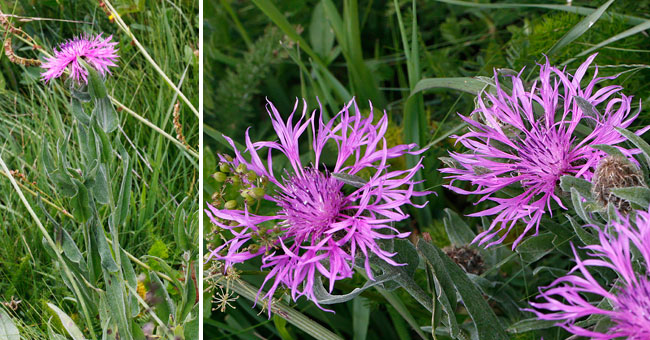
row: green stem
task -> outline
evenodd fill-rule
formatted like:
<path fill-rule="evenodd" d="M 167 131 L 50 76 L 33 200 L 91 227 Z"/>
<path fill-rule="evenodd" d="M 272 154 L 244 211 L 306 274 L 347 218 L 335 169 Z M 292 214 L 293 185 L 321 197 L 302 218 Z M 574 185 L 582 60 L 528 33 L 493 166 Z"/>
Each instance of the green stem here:
<path fill-rule="evenodd" d="M 81 307 L 92 339 L 96 340 L 97 338 L 94 332 L 90 316 L 78 286 L 71 272 L 60 253 L 57 249 L 58 247 L 45 228 L 27 200 L 14 178 L 12 176 L 8 176 L 9 179 L 23 204 L 24 205 L 42 233 L 47 242 L 54 251 L 64 270 L 64 272 L 71 284 L 74 292 Z M 0 155 L 0 165 L 5 172 L 9 175 L 10 171 Z"/>
<path fill-rule="evenodd" d="M 343 340 L 342 338 L 332 332 L 303 314 L 290 307 L 286 304 L 275 300 L 272 304 L 272 311 L 277 315 L 283 318 L 300 329 L 317 339 L 324 340 Z M 230 289 L 251 301 L 255 301 L 257 296 L 257 290 L 249 284 L 241 280 L 233 280 Z"/>

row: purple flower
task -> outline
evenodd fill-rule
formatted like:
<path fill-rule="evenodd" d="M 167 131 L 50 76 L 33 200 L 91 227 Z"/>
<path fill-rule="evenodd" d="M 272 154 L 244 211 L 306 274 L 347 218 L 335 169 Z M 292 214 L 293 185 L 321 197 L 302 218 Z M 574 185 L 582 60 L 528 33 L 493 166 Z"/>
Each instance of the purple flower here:
<path fill-rule="evenodd" d="M 458 166 L 439 170 L 452 175 L 445 177 L 453 180 L 446 187 L 456 193 L 465 195 L 474 194 L 482 196 L 476 204 L 488 200 L 495 202 L 495 206 L 468 216 L 495 216 L 489 228 L 478 235 L 474 241 L 482 244 L 489 242 L 486 247 L 501 243 L 520 220 L 526 226 L 513 245 L 513 249 L 532 228 L 537 235 L 543 214 L 551 212 L 553 202 L 565 209 L 554 189 L 563 175 L 570 175 L 590 180 L 597 162 L 607 154 L 590 146 L 601 144 L 614 145 L 625 140 L 615 129 L 628 127 L 639 114 L 630 115 L 632 98 L 620 93 L 622 86 L 612 85 L 596 89 L 596 85 L 606 79 L 614 79 L 615 77 L 597 77 L 598 67 L 585 87 L 581 87 L 589 66 L 597 54 L 593 54 L 579 67 L 574 75 L 550 65 L 548 61 L 540 67 L 539 78 L 527 89 L 520 74 L 512 77 L 512 90 L 506 90 L 499 82 L 495 73 L 496 93 L 484 92 L 478 99 L 478 107 L 471 117 L 460 116 L 470 127 L 470 131 L 460 137 L 454 136 L 470 151 L 464 154 L 451 152 L 451 156 Z M 450 185 L 456 180 L 469 182 L 477 187 L 472 191 Z M 600 107 L 601 113 L 582 109 L 580 103 L 585 101 L 596 107 Z M 506 188 L 518 191 L 513 196 L 495 195 Z M 620 150 L 629 156 L 628 151 Z M 494 241 L 495 236 L 502 236 Z"/>
<path fill-rule="evenodd" d="M 103 39 L 100 34 L 93 37 L 87 35 L 76 37 L 61 44 L 58 50 L 54 48 L 54 56 L 50 58 L 46 58 L 46 62 L 41 65 L 46 70 L 41 74 L 42 78 L 46 83 L 55 78 L 61 77 L 68 67 L 70 76 L 78 85 L 82 83 L 87 84 L 87 80 L 88 72 L 81 63 L 80 60 L 84 61 L 94 68 L 102 75 L 109 73 L 109 67 L 114 67 L 118 65 L 114 64 L 118 57 L 116 48 L 117 42 L 111 42 L 112 36 Z"/>
<path fill-rule="evenodd" d="M 329 280 L 330 293 L 337 280 L 352 277 L 355 260 L 361 260 L 369 277 L 374 278 L 368 258 L 373 254 L 393 265 L 400 265 L 391 259 L 394 254 L 382 249 L 376 240 L 408 237 L 409 233 L 402 233 L 392 226 L 394 222 L 401 221 L 409 217 L 401 208 L 406 204 L 417 206 L 410 200 L 415 196 L 423 196 L 429 193 L 416 191 L 413 177 L 422 166 L 421 161 L 412 169 L 390 171 L 388 160 L 408 154 L 419 154 L 415 144 L 387 147 L 384 135 L 389 124 L 385 113 L 377 124 L 373 124 L 372 107 L 369 117 L 363 117 L 353 98 L 330 122 L 324 123 L 315 110 L 308 118 L 305 100 L 300 119 L 294 123 L 294 114 L 299 102 L 295 104 L 293 112 L 285 122 L 270 101 L 267 106 L 272 125 L 278 137 L 278 141 L 251 142 L 247 131 L 245 153 L 241 153 L 230 138 L 225 137 L 233 147 L 236 158 L 229 164 L 235 167 L 243 165 L 272 185 L 274 193 L 267 193 L 263 198 L 277 206 L 276 213 L 262 216 L 253 214 L 247 205 L 244 210 L 221 210 L 209 204 L 205 212 L 214 224 L 232 233 L 233 237 L 211 252 L 210 258 L 225 261 L 226 267 L 262 255 L 262 269 L 269 271 L 259 292 L 269 283 L 268 291 L 264 296 L 270 306 L 273 295 L 281 285 L 290 288 L 293 300 L 303 295 L 317 303 L 313 289 L 316 275 L 321 275 Z M 357 188 L 345 185 L 338 177 L 355 175 L 364 170 L 371 174 L 366 183 Z M 314 140 L 309 146 L 313 153 L 312 163 L 307 164 L 301 156 L 300 139 L 308 140 L 310 134 Z M 280 174 L 274 170 L 272 162 L 279 155 L 285 156 L 290 165 Z M 327 150 L 338 150 L 335 163 L 326 169 L 322 159 Z M 250 245 L 256 240 L 274 233 L 273 241 L 260 247 Z M 257 154 L 266 150 L 266 160 Z"/>
<path fill-rule="evenodd" d="M 606 339 L 621 338 L 633 340 L 643 340 L 650 339 L 650 273 L 650 213 L 639 211 L 636 216 L 636 227 L 627 216 L 619 216 L 621 223 L 613 221 L 607 231 L 595 227 L 599 236 L 600 244 L 584 247 L 590 251 L 588 260 L 581 260 L 573 248 L 577 263 L 569 275 L 557 279 L 548 287 L 541 289 L 538 298 L 545 301 L 530 304 L 536 309 L 532 310 L 541 320 L 557 320 L 562 327 L 574 334 L 595 339 Z M 605 334 L 576 325 L 577 319 L 592 315 L 602 315 L 608 317 L 613 324 Z M 619 280 L 611 287 L 602 287 L 589 272 L 587 267 L 603 267 L 612 269 L 618 274 Z M 637 249 L 643 263 L 639 265 L 631 258 Z M 609 301 L 611 309 L 598 303 L 604 298 Z M 639 275 L 632 269 L 642 267 Z M 579 271 L 582 275 L 570 274 Z"/>

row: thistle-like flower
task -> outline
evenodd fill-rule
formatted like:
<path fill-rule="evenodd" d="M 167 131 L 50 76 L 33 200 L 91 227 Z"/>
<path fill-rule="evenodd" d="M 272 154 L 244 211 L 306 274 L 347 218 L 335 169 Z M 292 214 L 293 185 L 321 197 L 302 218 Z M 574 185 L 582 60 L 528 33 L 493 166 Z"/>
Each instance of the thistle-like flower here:
<path fill-rule="evenodd" d="M 452 180 L 446 187 L 456 193 L 466 195 L 472 194 L 483 195 L 477 203 L 489 200 L 495 202 L 495 206 L 468 216 L 495 216 L 489 228 L 478 235 L 474 241 L 487 247 L 501 243 L 518 222 L 523 222 L 525 227 L 513 244 L 513 249 L 532 228 L 538 233 L 540 221 L 545 213 L 551 214 L 553 201 L 561 208 L 566 209 L 555 191 L 561 177 L 566 174 L 591 180 L 594 168 L 605 153 L 590 146 L 599 144 L 614 145 L 625 140 L 615 129 L 628 127 L 639 114 L 630 114 L 632 97 L 620 93 L 621 86 L 613 85 L 595 88 L 602 81 L 616 77 L 597 77 L 597 66 L 592 78 L 585 87 L 580 86 L 589 67 L 595 57 L 594 53 L 579 67 L 574 75 L 550 65 L 548 61 L 540 67 L 539 79 L 526 89 L 521 74 L 512 77 L 512 91 L 502 87 L 495 73 L 496 87 L 495 93 L 484 92 L 478 99 L 478 107 L 471 117 L 460 116 L 470 126 L 470 131 L 456 138 L 468 149 L 468 153 L 450 153 L 457 166 L 439 170 L 452 175 L 446 177 Z M 450 185 L 456 180 L 469 182 L 477 187 L 472 191 Z M 509 197 L 496 194 L 506 188 L 514 190 L 515 194 Z M 630 152 L 620 149 L 628 157 Z"/>
<path fill-rule="evenodd" d="M 69 75 L 77 84 L 87 84 L 88 72 L 82 64 L 81 59 L 89 65 L 97 70 L 102 76 L 110 72 L 108 68 L 118 66 L 114 63 L 118 58 L 116 46 L 118 42 L 111 42 L 112 36 L 104 38 L 100 34 L 93 37 L 89 36 L 79 36 L 69 40 L 61 44 L 58 49 L 54 48 L 54 56 L 50 58 L 46 58 L 46 62 L 41 67 L 46 70 L 41 74 L 42 78 L 46 83 L 55 78 L 61 77 L 68 67 Z"/>
<path fill-rule="evenodd" d="M 573 248 L 577 264 L 568 275 L 557 279 L 549 287 L 541 288 L 539 297 L 543 302 L 530 302 L 535 309 L 531 310 L 542 320 L 556 320 L 561 327 L 574 334 L 599 340 L 618 338 L 633 340 L 650 340 L 650 212 L 638 211 L 634 224 L 629 216 L 620 216 L 621 222 L 612 222 L 606 231 L 595 227 L 599 236 L 600 244 L 587 246 L 590 258 L 582 261 Z M 613 324 L 605 333 L 581 327 L 575 324 L 579 319 L 592 315 L 602 315 L 608 317 Z M 604 287 L 588 272 L 590 267 L 602 267 L 614 270 L 620 279 L 611 287 Z M 598 303 L 603 299 L 608 299 L 611 309 Z M 640 255 L 640 259 L 632 259 L 636 249 Z M 633 268 L 642 268 L 637 274 Z M 571 273 L 579 271 L 581 275 Z"/>
<path fill-rule="evenodd" d="M 294 113 L 300 102 L 296 101 L 293 114 L 285 121 L 270 101 L 266 106 L 279 141 L 252 142 L 246 132 L 246 152 L 239 152 L 230 138 L 225 137 L 233 147 L 235 156 L 232 162 L 222 156 L 222 162 L 228 162 L 230 168 L 254 172 L 257 178 L 268 182 L 270 186 L 263 198 L 276 206 L 276 213 L 256 216 L 247 202 L 243 210 L 218 209 L 209 203 L 205 212 L 214 224 L 232 233 L 232 237 L 211 252 L 211 258 L 225 261 L 226 267 L 258 256 L 262 257 L 262 269 L 269 269 L 260 291 L 269 283 L 268 291 L 263 297 L 269 304 L 276 290 L 282 285 L 290 289 L 293 300 L 303 296 L 318 303 L 313 291 L 316 275 L 321 275 L 329 280 L 330 293 L 336 281 L 353 276 L 354 263 L 363 262 L 368 277 L 373 278 L 369 257 L 374 255 L 393 265 L 400 265 L 391 259 L 394 254 L 382 249 L 377 241 L 381 239 L 403 238 L 409 236 L 408 232 L 400 232 L 391 224 L 409 217 L 402 209 L 407 204 L 417 206 L 411 201 L 414 196 L 422 196 L 428 193 L 415 191 L 413 177 L 422 166 L 420 161 L 412 169 L 395 171 L 389 169 L 388 160 L 408 154 L 419 154 L 415 144 L 388 147 L 384 136 L 388 123 L 386 114 L 374 125 L 372 111 L 367 118 L 362 116 L 353 99 L 332 119 L 326 123 L 314 112 L 307 118 L 307 109 L 305 101 L 301 118 L 294 122 Z M 299 144 L 302 139 L 307 139 L 308 129 L 313 137 L 310 147 L 313 151 L 312 162 L 306 165 Z M 345 178 L 352 179 L 363 169 L 373 174 L 356 186 L 345 184 Z M 288 166 L 279 175 L 271 162 L 279 155 L 286 157 Z M 323 156 L 335 147 L 338 151 L 329 167 L 325 168 Z M 257 154 L 266 150 L 266 161 Z M 257 188 L 249 188 L 248 192 L 254 192 Z M 262 238 L 268 241 L 254 243 Z M 244 182 L 248 176 L 241 176 Z"/>

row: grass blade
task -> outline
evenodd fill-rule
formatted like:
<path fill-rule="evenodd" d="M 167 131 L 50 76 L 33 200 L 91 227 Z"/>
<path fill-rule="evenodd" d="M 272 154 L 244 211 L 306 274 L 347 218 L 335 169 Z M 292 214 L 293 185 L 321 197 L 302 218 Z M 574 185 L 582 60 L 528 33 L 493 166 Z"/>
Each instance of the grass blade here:
<path fill-rule="evenodd" d="M 599 7 L 592 13 L 587 16 L 583 19 L 564 35 L 560 40 L 556 41 L 554 45 L 547 51 L 548 55 L 552 55 L 560 50 L 574 41 L 592 27 L 597 20 L 602 16 L 607 9 L 615 0 L 609 0 L 604 4 Z"/>

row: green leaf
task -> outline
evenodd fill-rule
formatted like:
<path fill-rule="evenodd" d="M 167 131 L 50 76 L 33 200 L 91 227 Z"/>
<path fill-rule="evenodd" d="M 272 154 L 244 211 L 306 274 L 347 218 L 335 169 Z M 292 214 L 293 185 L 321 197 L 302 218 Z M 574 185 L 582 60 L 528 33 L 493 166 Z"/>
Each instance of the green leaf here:
<path fill-rule="evenodd" d="M 151 271 L 149 272 L 150 284 L 150 291 L 158 298 L 154 301 L 159 301 L 154 305 L 155 309 L 155 312 L 159 318 L 165 322 L 171 317 L 176 314 L 175 309 L 176 309 L 173 301 L 170 297 L 166 287 L 155 272 Z"/>
<path fill-rule="evenodd" d="M 117 127 L 119 123 L 118 117 L 113 105 L 108 97 L 103 98 L 95 100 L 95 106 L 92 113 L 97 122 L 101 129 L 107 133 L 113 132 Z"/>
<path fill-rule="evenodd" d="M 615 0 L 610 0 L 599 7 L 593 12 L 584 18 L 570 30 L 559 40 L 551 47 L 547 53 L 548 55 L 552 55 L 560 50 L 574 41 L 587 31 L 587 30 L 593 26 L 596 21 L 600 18 L 607 9 Z"/>
<path fill-rule="evenodd" d="M 288 323 L 286 319 L 280 317 L 280 316 L 276 314 L 273 316 L 273 320 L 275 328 L 278 332 L 280 336 L 283 340 L 293 340 L 293 338 L 287 328 Z"/>
<path fill-rule="evenodd" d="M 93 125 L 93 131 L 95 135 L 95 140 L 97 144 L 98 153 L 101 157 L 102 163 L 110 164 L 113 159 L 112 147 L 107 135 L 98 125 Z"/>
<path fill-rule="evenodd" d="M 71 178 L 77 189 L 77 194 L 70 199 L 70 203 L 72 207 L 72 213 L 76 220 L 80 222 L 85 222 L 91 217 L 92 211 L 90 205 L 91 203 L 88 191 L 85 185 L 75 178 Z"/>
<path fill-rule="evenodd" d="M 176 320 L 184 320 L 189 314 L 195 305 L 197 298 L 197 292 L 195 282 L 193 278 L 192 279 L 192 274 L 196 268 L 193 264 L 189 264 L 187 268 L 185 275 L 185 281 L 183 285 L 183 293 L 181 303 L 177 309 L 177 313 Z"/>
<path fill-rule="evenodd" d="M 362 297 L 358 297 L 352 301 L 353 308 L 353 340 L 365 340 L 367 336 L 369 324 L 370 316 L 370 312 L 369 303 L 366 299 Z"/>
<path fill-rule="evenodd" d="M 644 31 L 650 29 L 650 20 L 644 21 L 631 28 L 613 36 L 585 50 L 569 60 L 562 64 L 567 64 L 575 59 L 589 54 L 598 49 L 617 41 L 633 35 Z"/>
<path fill-rule="evenodd" d="M 187 218 L 185 211 L 187 203 L 191 200 L 187 196 L 178 206 L 174 215 L 173 232 L 175 241 L 179 249 L 185 251 L 190 250 L 190 243 L 185 229 L 191 222 Z"/>
<path fill-rule="evenodd" d="M 571 224 L 575 233 L 582 242 L 583 244 L 587 245 L 591 245 L 598 244 L 599 242 L 598 238 L 592 234 L 588 232 L 570 216 L 566 214 L 565 215 Z"/>
<path fill-rule="evenodd" d="M 106 287 L 106 299 L 111 317 L 117 324 L 120 336 L 126 339 L 132 339 L 131 325 L 130 321 L 132 317 L 128 311 L 126 295 L 124 284 L 124 281 L 121 281 L 120 276 L 116 273 L 110 272 L 104 268 L 103 269 L 104 279 Z"/>
<path fill-rule="evenodd" d="M 63 251 L 68 259 L 73 262 L 79 264 L 83 259 L 82 254 L 76 244 L 72 238 L 65 229 L 61 228 L 62 236 L 62 247 Z"/>
<path fill-rule="evenodd" d="M 133 290 L 137 290 L 137 278 L 132 264 L 124 249 L 120 248 L 121 259 L 121 263 L 124 275 L 126 282 Z M 131 317 L 134 318 L 139 314 L 139 305 L 136 297 L 129 294 L 129 302 L 130 304 L 129 309 L 131 313 Z"/>
<path fill-rule="evenodd" d="M 104 81 L 96 70 L 91 66 L 84 62 L 82 63 L 88 72 L 88 86 L 89 94 L 92 98 L 97 99 L 102 99 L 108 97 L 107 91 L 104 84 Z"/>
<path fill-rule="evenodd" d="M 597 9 L 571 5 L 542 4 L 528 3 L 483 3 L 467 1 L 453 0 L 436 0 L 439 2 L 450 4 L 477 8 L 498 9 L 523 8 L 537 8 L 561 11 L 583 15 L 588 15 L 594 13 Z M 641 17 L 611 13 L 611 15 L 625 20 L 631 24 L 639 24 L 644 22 L 647 20 Z"/>
<path fill-rule="evenodd" d="M 650 206 L 650 189 L 646 187 L 642 186 L 637 186 L 635 187 L 611 188 L 610 191 L 617 196 L 630 202 L 638 205 L 644 208 Z"/>
<path fill-rule="evenodd" d="M 597 145 L 593 145 L 591 146 L 592 148 L 606 152 L 608 155 L 617 157 L 626 158 L 624 154 L 617 148 L 613 146 L 605 144 L 601 144 Z"/>
<path fill-rule="evenodd" d="M 323 58 L 323 60 L 327 60 L 334 44 L 334 34 L 329 24 L 325 15 L 323 2 L 321 1 L 313 8 L 309 29 L 309 35 L 311 46 L 313 46 L 314 52 Z"/>
<path fill-rule="evenodd" d="M 0 339 L 9 340 L 20 340 L 20 334 L 18 329 L 11 318 L 4 310 L 5 309 L 0 308 Z"/>
<path fill-rule="evenodd" d="M 81 101 L 73 96 L 71 99 L 70 106 L 70 110 L 78 121 L 85 126 L 89 126 L 89 125 L 91 121 L 90 117 L 85 113 Z"/>
<path fill-rule="evenodd" d="M 455 212 L 449 208 L 445 208 L 444 212 L 446 216 L 443 219 L 444 226 L 450 241 L 452 245 L 459 246 L 464 246 L 469 244 L 475 239 L 476 235 L 470 228 L 464 220 Z"/>
<path fill-rule="evenodd" d="M 80 143 L 80 147 L 85 160 L 86 165 L 98 163 L 98 148 L 97 148 L 95 135 L 90 127 L 87 127 L 81 124 L 77 125 L 78 134 L 78 138 Z"/>
<path fill-rule="evenodd" d="M 99 164 L 93 180 L 89 182 L 89 187 L 90 191 L 97 202 L 101 204 L 105 204 L 109 203 L 109 191 L 106 171 L 104 165 L 105 164 Z"/>
<path fill-rule="evenodd" d="M 556 236 L 551 233 L 543 233 L 536 236 L 531 237 L 526 239 L 519 244 L 516 249 L 516 252 L 521 255 L 522 260 L 527 263 L 531 263 L 536 261 L 540 259 L 544 256 L 551 252 L 554 248 L 552 243 Z"/>
<path fill-rule="evenodd" d="M 56 170 L 56 167 L 55 162 L 50 152 L 48 140 L 46 136 L 44 136 L 42 140 L 43 140 L 41 148 L 41 159 L 43 163 L 46 174 L 50 174 Z"/>
<path fill-rule="evenodd" d="M 430 266 L 434 283 L 435 292 L 436 298 L 447 316 L 444 322 L 449 328 L 451 337 L 457 337 L 460 332 L 457 321 L 455 317 L 455 313 L 457 302 L 457 297 L 456 290 L 454 283 L 438 250 L 434 245 L 423 240 L 419 240 L 417 247 Z M 448 256 L 443 253 L 444 258 Z"/>
<path fill-rule="evenodd" d="M 631 142 L 640 149 L 645 157 L 646 161 L 646 166 L 650 166 L 650 145 L 640 137 L 633 133 L 625 129 L 620 128 L 616 128 L 617 131 L 624 136 Z"/>
<path fill-rule="evenodd" d="M 116 207 L 114 213 L 113 211 L 112 220 L 113 226 L 119 226 L 123 224 L 128 215 L 131 197 L 131 192 L 132 172 L 131 174 L 132 165 L 128 154 L 124 148 L 120 147 L 120 152 L 123 164 L 123 175 Z"/>
<path fill-rule="evenodd" d="M 474 323 L 477 331 L 479 340 L 499 340 L 508 339 L 508 336 L 504 330 L 489 304 L 485 301 L 480 291 L 464 271 L 439 249 L 424 241 L 420 241 L 418 245 L 419 249 L 425 249 L 425 247 L 420 248 L 420 244 L 428 244 L 438 255 L 442 261 L 451 281 L 454 285 Z"/>
<path fill-rule="evenodd" d="M 97 246 L 97 250 L 100 256 L 101 260 L 101 267 L 111 273 L 116 273 L 119 269 L 107 241 L 105 237 L 104 230 L 96 219 L 93 219 L 90 224 L 94 235 Z"/>
<path fill-rule="evenodd" d="M 427 78 L 419 80 L 411 93 L 411 96 L 417 93 L 437 88 L 444 88 L 458 90 L 472 94 L 477 95 L 489 85 L 485 82 L 474 78 L 466 77 L 457 77 L 455 78 Z"/>
<path fill-rule="evenodd" d="M 374 281 L 369 280 L 361 287 L 354 288 L 350 293 L 339 295 L 331 295 L 324 286 L 320 276 L 317 277 L 313 286 L 314 295 L 319 304 L 323 305 L 330 304 L 334 304 L 346 302 L 352 300 L 364 291 L 372 287 L 377 286 L 385 282 L 387 282 L 395 278 L 399 274 L 395 273 L 390 273 L 375 277 Z"/>
<path fill-rule="evenodd" d="M 520 320 L 508 327 L 507 332 L 515 334 L 520 334 L 535 330 L 546 329 L 554 326 L 558 322 L 554 320 L 541 320 L 535 317 L 536 318 L 532 318 Z"/>
<path fill-rule="evenodd" d="M 560 188 L 566 192 L 570 192 L 571 188 L 575 188 L 580 195 L 585 198 L 591 199 L 592 195 L 591 192 L 592 186 L 590 182 L 584 179 L 575 177 L 570 175 L 565 175 L 560 178 Z"/>
<path fill-rule="evenodd" d="M 54 311 L 59 318 L 63 327 L 74 340 L 85 340 L 83 333 L 79 329 L 71 318 L 64 312 L 52 303 L 47 303 L 48 307 Z"/>

